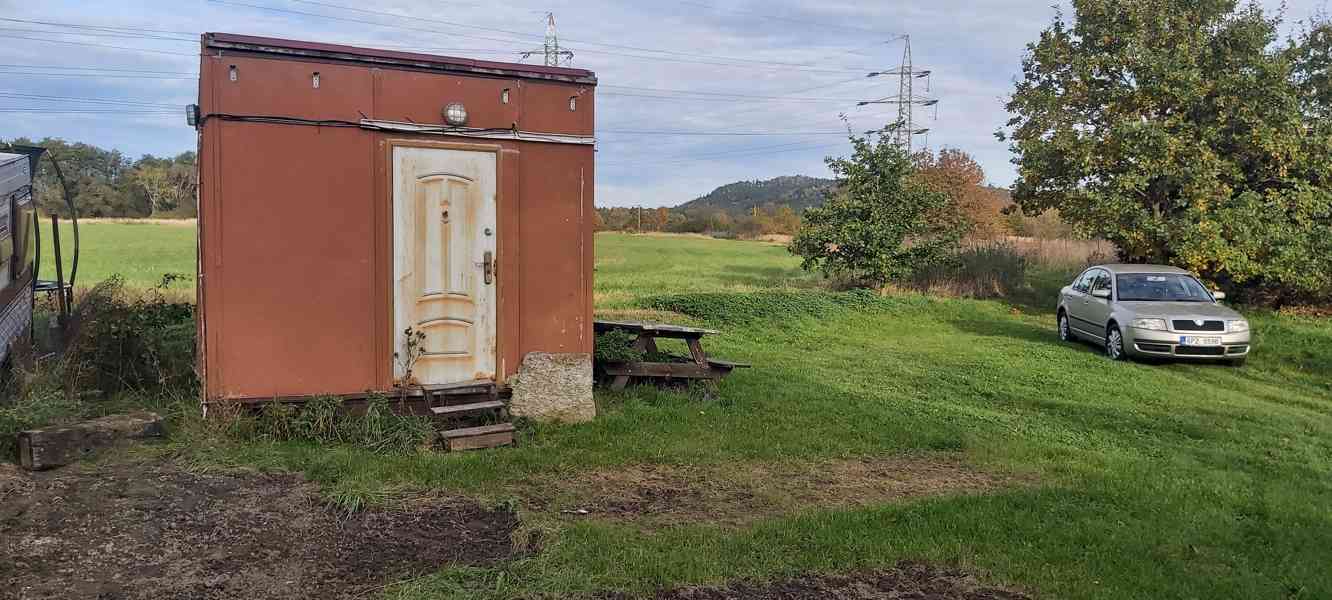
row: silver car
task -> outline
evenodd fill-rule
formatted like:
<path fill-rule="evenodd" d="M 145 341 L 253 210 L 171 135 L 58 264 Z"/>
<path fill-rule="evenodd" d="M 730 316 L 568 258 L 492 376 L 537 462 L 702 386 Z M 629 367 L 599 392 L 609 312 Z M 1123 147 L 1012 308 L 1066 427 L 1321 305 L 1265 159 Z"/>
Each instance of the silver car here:
<path fill-rule="evenodd" d="M 1225 294 L 1210 291 L 1188 271 L 1168 266 L 1111 264 L 1088 268 L 1060 292 L 1057 314 L 1059 337 L 1065 341 L 1082 338 L 1102 344 L 1107 356 L 1115 360 L 1142 357 L 1227 360 L 1236 365 L 1243 363 L 1252 348 L 1249 324 L 1238 312 L 1217 303 Z"/>

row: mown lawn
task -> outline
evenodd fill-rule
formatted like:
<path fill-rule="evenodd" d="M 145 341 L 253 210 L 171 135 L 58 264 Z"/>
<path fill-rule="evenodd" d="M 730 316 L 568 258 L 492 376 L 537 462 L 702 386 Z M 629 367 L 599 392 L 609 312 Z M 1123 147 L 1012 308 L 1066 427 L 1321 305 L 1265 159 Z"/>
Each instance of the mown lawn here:
<path fill-rule="evenodd" d="M 196 273 L 195 262 L 196 230 L 191 220 L 178 223 L 80 221 L 80 257 L 76 284 L 81 287 L 94 284 L 115 275 L 121 276 L 129 286 L 143 288 L 157 287 L 166 273 L 183 276 L 172 288 L 193 288 Z M 49 221 L 41 224 L 41 279 L 56 280 L 53 238 Z M 74 236 L 71 222 L 62 221 L 60 230 L 64 276 L 67 280 L 70 275 Z"/>
<path fill-rule="evenodd" d="M 500 503 L 537 477 L 577 478 L 591 471 L 657 465 L 735 467 L 753 464 L 896 456 L 957 456 L 973 467 L 1024 482 L 987 493 L 773 515 L 739 528 L 699 521 L 646 529 L 615 521 L 565 518 L 533 506 L 520 508 L 540 535 L 540 552 L 496 569 L 452 569 L 385 590 L 399 598 L 469 598 L 612 590 L 643 594 L 663 586 L 871 568 L 906 558 L 961 565 L 992 583 L 1017 586 L 1041 598 L 1329 598 L 1332 590 L 1332 321 L 1254 313 L 1257 349 L 1247 366 L 1111 363 L 1086 346 L 1059 344 L 1051 315 L 1037 304 L 941 299 L 905 294 L 882 298 L 824 292 L 780 246 L 693 238 L 597 235 L 597 310 L 606 315 L 651 314 L 724 330 L 706 343 L 714 355 L 755 364 L 725 380 L 713 401 L 647 389 L 598 393 L 599 417 L 587 425 L 530 427 L 516 448 L 457 454 L 381 455 L 350 447 L 327 448 L 291 443 L 228 445 L 181 439 L 180 450 L 202 465 L 253 465 L 303 471 L 333 498 L 378 501 L 412 493 L 468 494 Z"/>

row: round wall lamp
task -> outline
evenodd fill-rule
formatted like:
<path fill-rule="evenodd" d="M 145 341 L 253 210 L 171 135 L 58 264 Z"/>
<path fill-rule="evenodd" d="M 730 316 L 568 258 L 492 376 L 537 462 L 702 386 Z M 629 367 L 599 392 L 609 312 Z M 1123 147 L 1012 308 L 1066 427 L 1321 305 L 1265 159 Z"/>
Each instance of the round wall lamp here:
<path fill-rule="evenodd" d="M 447 105 L 443 111 L 443 116 L 446 123 L 452 126 L 462 126 L 467 124 L 468 116 L 465 106 L 463 104 L 455 102 Z"/>

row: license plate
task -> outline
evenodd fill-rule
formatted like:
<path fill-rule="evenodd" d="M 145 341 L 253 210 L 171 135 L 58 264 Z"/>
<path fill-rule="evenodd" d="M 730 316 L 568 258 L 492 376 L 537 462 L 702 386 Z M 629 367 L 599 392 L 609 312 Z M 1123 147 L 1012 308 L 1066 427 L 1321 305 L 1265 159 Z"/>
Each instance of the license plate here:
<path fill-rule="evenodd" d="M 1186 346 L 1220 346 L 1222 343 L 1221 338 L 1217 336 L 1180 336 L 1180 344 Z"/>

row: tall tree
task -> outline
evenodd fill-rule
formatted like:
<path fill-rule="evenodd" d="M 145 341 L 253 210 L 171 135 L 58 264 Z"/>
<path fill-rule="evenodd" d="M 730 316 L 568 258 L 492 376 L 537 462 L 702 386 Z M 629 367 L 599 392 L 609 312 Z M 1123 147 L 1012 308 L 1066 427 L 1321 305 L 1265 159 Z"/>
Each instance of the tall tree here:
<path fill-rule="evenodd" d="M 931 217 L 931 221 L 953 227 L 965 228 L 970 235 L 983 238 L 992 238 L 1007 233 L 1003 220 L 1002 210 L 1006 207 L 1006 201 L 985 184 L 985 174 L 983 168 L 967 153 L 959 149 L 943 148 L 936 154 L 928 150 L 916 153 L 912 158 L 917 172 L 916 177 L 929 188 L 947 195 L 950 203 Z"/>
<path fill-rule="evenodd" d="M 1020 173 L 1013 192 L 1025 213 L 1038 214 L 1052 208 L 1087 232 L 1113 240 L 1126 260 L 1168 263 L 1191 269 L 1218 282 L 1262 287 L 1285 296 L 1314 294 L 1326 290 L 1326 273 L 1332 265 L 1332 155 L 1327 126 L 1315 123 L 1309 88 L 1301 82 L 1292 58 L 1322 39 L 1305 35 L 1283 48 L 1276 43 L 1280 18 L 1269 18 L 1255 3 L 1240 7 L 1235 0 L 1073 0 L 1074 18 L 1070 24 L 1061 13 L 1028 49 L 1021 79 L 1006 106 L 1014 116 L 999 137 L 1010 141 Z"/>

